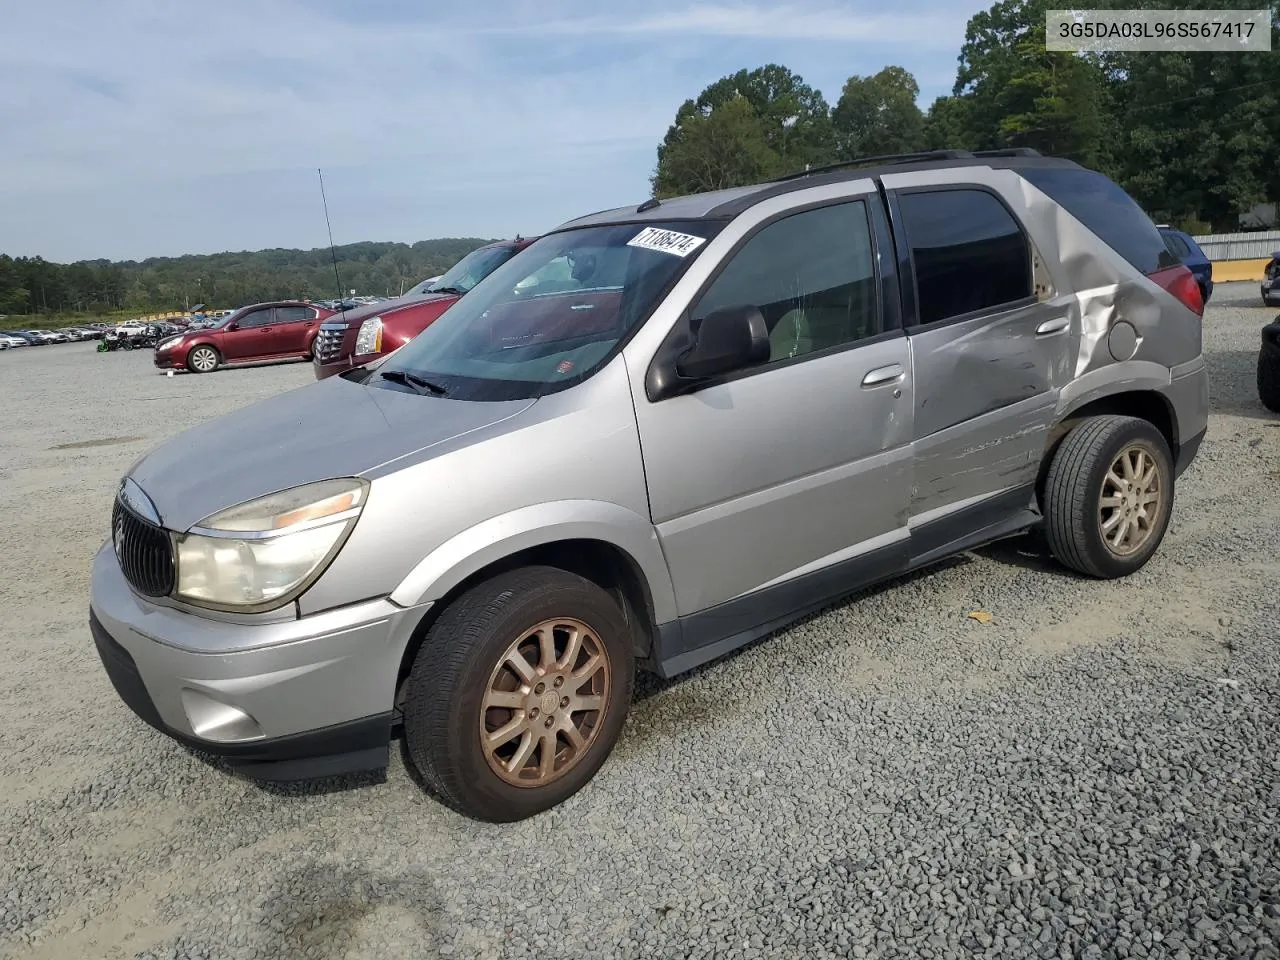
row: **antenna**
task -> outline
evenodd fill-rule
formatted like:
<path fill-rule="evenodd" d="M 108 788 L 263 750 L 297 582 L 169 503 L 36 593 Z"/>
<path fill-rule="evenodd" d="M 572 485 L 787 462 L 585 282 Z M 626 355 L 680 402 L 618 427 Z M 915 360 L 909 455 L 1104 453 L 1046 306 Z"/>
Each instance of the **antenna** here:
<path fill-rule="evenodd" d="M 337 305 L 345 314 L 343 288 L 339 273 L 336 251 L 333 240 L 322 172 L 318 167 L 317 171 L 319 178 L 326 223 L 329 239 L 332 260 L 337 288 L 338 299 Z"/>

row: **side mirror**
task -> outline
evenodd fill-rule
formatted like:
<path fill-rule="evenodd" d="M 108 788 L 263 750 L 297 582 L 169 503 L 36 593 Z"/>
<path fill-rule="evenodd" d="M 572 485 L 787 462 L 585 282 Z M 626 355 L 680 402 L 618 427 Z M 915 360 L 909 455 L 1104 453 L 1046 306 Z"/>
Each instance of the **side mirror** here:
<path fill-rule="evenodd" d="M 767 361 L 772 351 L 765 317 L 757 306 L 738 306 L 715 311 L 695 323 L 693 346 L 676 361 L 676 372 L 682 379 L 705 379 Z"/>
<path fill-rule="evenodd" d="M 232 321 L 226 325 L 225 329 L 229 332 L 239 329 L 239 325 L 238 322 Z"/>

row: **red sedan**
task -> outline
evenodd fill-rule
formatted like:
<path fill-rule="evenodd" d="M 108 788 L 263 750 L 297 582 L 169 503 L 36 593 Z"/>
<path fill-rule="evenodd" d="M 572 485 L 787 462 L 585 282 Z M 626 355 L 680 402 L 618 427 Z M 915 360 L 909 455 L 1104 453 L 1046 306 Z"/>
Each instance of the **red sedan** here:
<path fill-rule="evenodd" d="M 247 306 L 223 318 L 210 328 L 188 331 L 157 343 L 154 355 L 155 366 L 162 369 L 185 369 L 195 373 L 209 373 L 224 365 L 283 359 L 310 359 L 314 340 L 322 322 L 335 312 L 313 304 L 295 301 L 282 301 Z"/>

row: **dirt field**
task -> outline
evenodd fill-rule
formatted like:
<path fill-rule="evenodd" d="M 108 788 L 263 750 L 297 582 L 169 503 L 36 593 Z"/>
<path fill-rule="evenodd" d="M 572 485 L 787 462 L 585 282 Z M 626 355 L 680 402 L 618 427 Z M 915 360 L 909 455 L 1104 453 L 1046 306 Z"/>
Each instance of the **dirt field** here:
<path fill-rule="evenodd" d="M 87 631 L 89 560 L 105 538 L 116 480 L 147 449 L 187 426 L 312 380 L 305 363 L 161 377 L 147 352 L 96 354 L 92 342 L 0 352 L 0 895 L 0 954 L 21 958 L 162 957 L 751 957 L 1280 957 L 1280 638 L 1280 421 L 1257 404 L 1253 381 L 1259 329 L 1271 316 L 1248 284 L 1220 285 L 1204 320 L 1214 406 L 1207 443 L 1179 485 L 1172 528 L 1155 560 L 1128 581 L 1097 584 L 1065 574 L 1027 540 L 1010 541 L 879 589 L 673 683 L 644 682 L 618 750 L 593 784 L 558 810 L 524 823 L 496 828 L 464 820 L 419 794 L 396 751 L 387 779 L 268 790 L 197 757 L 139 722 L 114 695 Z M 994 615 L 989 625 L 966 617 L 979 608 Z"/>

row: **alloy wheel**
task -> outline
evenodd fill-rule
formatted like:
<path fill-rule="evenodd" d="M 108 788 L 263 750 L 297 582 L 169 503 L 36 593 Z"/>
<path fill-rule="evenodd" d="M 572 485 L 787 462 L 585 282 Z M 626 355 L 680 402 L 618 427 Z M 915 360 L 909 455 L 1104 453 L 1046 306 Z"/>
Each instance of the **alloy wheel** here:
<path fill-rule="evenodd" d="M 190 358 L 192 364 L 198 372 L 210 372 L 217 366 L 217 358 L 213 351 L 206 348 L 204 349 L 198 349 L 193 352 Z"/>
<path fill-rule="evenodd" d="M 492 671 L 481 702 L 480 733 L 483 754 L 491 770 L 506 783 L 522 787 L 542 787 L 566 774 L 582 760 L 596 739 L 610 698 L 610 665 L 607 649 L 590 627 L 576 619 L 549 619 L 531 627 L 511 644 Z"/>
<path fill-rule="evenodd" d="M 1159 523 L 1164 504 L 1164 490 L 1159 463 L 1154 453 L 1143 443 L 1127 445 L 1113 461 L 1103 479 L 1098 520 L 1103 540 L 1109 550 L 1117 556 L 1128 556 L 1142 549 Z"/>

